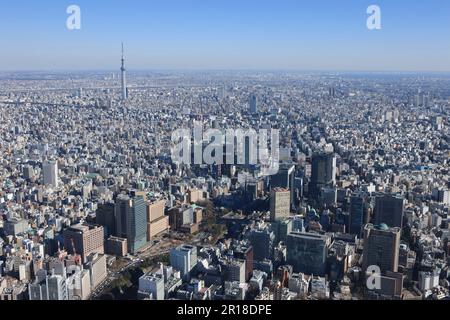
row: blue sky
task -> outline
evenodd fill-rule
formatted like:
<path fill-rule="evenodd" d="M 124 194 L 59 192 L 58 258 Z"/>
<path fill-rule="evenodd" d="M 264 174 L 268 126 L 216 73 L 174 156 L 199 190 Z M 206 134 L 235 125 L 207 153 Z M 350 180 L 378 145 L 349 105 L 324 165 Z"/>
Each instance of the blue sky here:
<path fill-rule="evenodd" d="M 120 67 L 120 42 L 125 41 L 128 69 L 276 69 L 366 71 L 450 71 L 450 0 L 219 0 L 52 0 L 0 0 L 0 70 L 114 70 Z M 366 28 L 366 8 L 372 4 L 380 5 L 382 14 L 382 30 L 370 31 Z M 81 7 L 81 30 L 72 31 L 66 30 L 66 7 L 72 3 Z"/>

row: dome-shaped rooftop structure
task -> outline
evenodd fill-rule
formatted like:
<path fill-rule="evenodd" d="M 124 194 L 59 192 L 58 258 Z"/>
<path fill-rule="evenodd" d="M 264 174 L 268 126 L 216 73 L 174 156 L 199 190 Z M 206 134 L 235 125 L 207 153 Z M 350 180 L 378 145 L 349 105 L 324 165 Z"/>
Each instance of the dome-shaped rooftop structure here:
<path fill-rule="evenodd" d="M 388 224 L 382 223 L 376 227 L 380 230 L 387 231 L 385 230 L 389 230 L 389 227 L 386 225 Z"/>

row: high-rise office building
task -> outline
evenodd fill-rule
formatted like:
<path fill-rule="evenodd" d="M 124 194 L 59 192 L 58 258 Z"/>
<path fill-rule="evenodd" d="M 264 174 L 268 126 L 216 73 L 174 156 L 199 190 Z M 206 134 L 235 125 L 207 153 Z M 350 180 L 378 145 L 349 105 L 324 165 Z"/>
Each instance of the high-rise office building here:
<path fill-rule="evenodd" d="M 236 259 L 232 258 L 234 259 L 230 259 L 223 262 L 223 276 L 225 281 L 229 281 L 233 282 L 236 281 L 240 283 L 244 283 L 246 282 L 245 261 L 246 260 Z"/>
<path fill-rule="evenodd" d="M 105 204 L 99 204 L 97 209 L 96 212 L 96 224 L 103 226 L 105 231 L 105 236 L 107 237 L 116 233 L 116 220 L 115 215 L 114 204 L 112 203 L 107 203 Z"/>
<path fill-rule="evenodd" d="M 104 231 L 103 226 L 82 224 L 78 224 L 70 227 L 64 230 L 63 234 L 64 240 L 64 246 L 69 253 L 74 254 L 79 254 L 84 262 L 88 261 L 87 260 L 87 256 L 92 253 L 104 253 Z"/>
<path fill-rule="evenodd" d="M 450 190 L 446 189 L 440 189 L 436 188 L 432 190 L 432 198 L 436 201 L 440 203 L 443 203 L 447 205 L 450 205 Z"/>
<path fill-rule="evenodd" d="M 13 217 L 4 222 L 3 223 L 3 230 L 6 236 L 10 235 L 15 236 L 16 236 L 20 234 L 24 234 L 29 229 L 29 225 L 28 220 L 15 217 Z"/>
<path fill-rule="evenodd" d="M 398 268 L 400 245 L 400 240 L 401 232 L 400 228 L 390 228 L 385 224 L 375 226 L 371 224 L 367 224 L 364 229 L 363 265 L 363 270 L 367 270 L 368 267 L 373 265 L 378 266 L 381 270 L 381 272 L 391 271 L 392 272 L 397 272 Z"/>
<path fill-rule="evenodd" d="M 270 225 L 264 225 L 251 230 L 249 236 L 249 240 L 253 247 L 253 255 L 254 261 L 262 261 L 265 259 L 271 259 L 273 256 L 273 251 L 275 239 L 275 234 L 271 229 Z"/>
<path fill-rule="evenodd" d="M 327 236 L 313 233 L 291 232 L 287 237 L 287 263 L 293 266 L 293 271 L 297 273 L 299 272 L 311 275 L 316 275 L 323 276 L 326 271 L 326 262 L 328 251 L 329 240 Z"/>
<path fill-rule="evenodd" d="M 312 156 L 311 176 L 310 193 L 313 198 L 318 199 L 322 188 L 329 186 L 334 186 L 336 182 L 336 156 L 332 153 L 317 153 Z"/>
<path fill-rule="evenodd" d="M 55 161 L 44 161 L 42 166 L 43 172 L 43 181 L 44 185 L 50 186 L 56 188 L 58 187 L 58 163 Z"/>
<path fill-rule="evenodd" d="M 83 269 L 84 270 L 78 269 L 74 269 L 68 277 L 66 281 L 67 291 L 68 300 L 87 300 L 91 293 L 91 282 L 89 270 Z"/>
<path fill-rule="evenodd" d="M 30 180 L 30 179 L 34 178 L 34 174 L 35 174 L 33 166 L 29 165 L 27 165 L 23 167 L 22 172 L 24 179 Z"/>
<path fill-rule="evenodd" d="M 95 253 L 91 253 L 87 258 L 86 268 L 90 271 L 91 288 L 94 290 L 98 286 L 106 279 L 107 275 L 107 268 L 106 255 L 102 254 Z"/>
<path fill-rule="evenodd" d="M 66 278 L 60 275 L 46 275 L 44 278 L 38 277 L 35 282 L 29 285 L 29 300 L 66 300 L 68 299 L 67 295 Z"/>
<path fill-rule="evenodd" d="M 287 236 L 289 233 L 293 231 L 293 220 L 292 218 L 288 218 L 286 219 L 280 220 L 273 222 L 272 223 L 272 231 L 274 232 L 275 236 L 275 243 L 279 243 L 280 241 L 285 242 L 286 242 Z"/>
<path fill-rule="evenodd" d="M 128 250 L 131 253 L 135 253 L 147 244 L 147 206 L 145 200 L 142 196 L 136 196 L 132 198 L 122 194 L 117 197 L 116 202 L 115 209 L 117 236 L 123 238 L 127 238 Z"/>
<path fill-rule="evenodd" d="M 253 94 L 249 96 L 249 105 L 250 113 L 254 114 L 258 113 L 257 100 L 257 96 Z"/>
<path fill-rule="evenodd" d="M 423 92 L 419 89 L 417 94 L 414 98 L 414 106 L 417 108 L 421 107 L 424 108 L 428 108 L 429 104 L 429 96 Z"/>
<path fill-rule="evenodd" d="M 434 270 L 430 272 L 428 271 L 420 271 L 418 275 L 418 288 L 423 292 L 430 290 L 439 286 L 440 275 L 439 270 Z"/>
<path fill-rule="evenodd" d="M 270 213 L 271 221 L 276 221 L 284 219 L 290 216 L 290 190 L 285 189 L 281 188 L 275 188 L 271 190 L 270 197 Z"/>
<path fill-rule="evenodd" d="M 294 186 L 295 178 L 295 166 L 290 164 L 280 164 L 279 170 L 277 174 L 270 176 L 270 188 L 276 188 L 276 187 L 288 189 L 290 190 L 290 202 L 292 206 L 295 201 L 295 184 Z"/>
<path fill-rule="evenodd" d="M 251 137 L 247 136 L 243 138 L 244 150 L 244 163 L 241 163 L 245 166 L 251 166 L 257 164 L 257 148 L 254 148 L 256 142 L 251 138 Z"/>
<path fill-rule="evenodd" d="M 182 245 L 176 248 L 175 248 L 170 251 L 170 262 L 171 266 L 180 272 L 181 276 L 185 276 L 194 268 L 197 263 L 197 248 L 194 246 L 186 245 Z"/>
<path fill-rule="evenodd" d="M 375 209 L 374 207 L 375 217 L 374 222 L 377 226 L 383 223 L 391 227 L 395 227 L 402 228 L 405 202 L 404 198 L 400 196 L 387 194 L 383 194 L 376 197 L 375 202 Z"/>
<path fill-rule="evenodd" d="M 363 230 L 364 220 L 365 218 L 366 202 L 365 198 L 363 194 L 353 194 L 350 199 L 350 204 L 349 229 L 349 233 L 361 236 Z"/>
<path fill-rule="evenodd" d="M 329 93 L 330 97 L 335 98 L 336 96 L 336 88 L 332 86 L 330 86 L 329 89 Z"/>
<path fill-rule="evenodd" d="M 245 265 L 246 281 L 250 280 L 251 277 L 253 272 L 253 247 L 250 245 L 239 245 L 239 246 L 233 249 L 234 255 L 235 258 L 241 259 L 245 261 Z"/>

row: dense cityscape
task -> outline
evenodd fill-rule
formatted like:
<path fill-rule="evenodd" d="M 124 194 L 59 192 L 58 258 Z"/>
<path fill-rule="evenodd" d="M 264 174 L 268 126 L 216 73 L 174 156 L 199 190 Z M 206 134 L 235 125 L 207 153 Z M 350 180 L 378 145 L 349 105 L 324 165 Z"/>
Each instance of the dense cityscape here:
<path fill-rule="evenodd" d="M 0 300 L 421 300 L 447 300 L 450 296 L 450 170 L 450 76 L 445 74 L 218 71 L 202 72 L 127 72 L 123 54 L 121 70 L 113 72 L 4 72 L 0 74 L 0 150 Z M 195 124 L 223 131 L 230 129 L 277 129 L 279 133 L 279 168 L 275 174 L 265 175 L 259 164 L 251 163 L 246 155 L 244 163 L 185 164 L 171 158 L 174 143 L 172 132 L 179 128 L 193 128 Z"/>

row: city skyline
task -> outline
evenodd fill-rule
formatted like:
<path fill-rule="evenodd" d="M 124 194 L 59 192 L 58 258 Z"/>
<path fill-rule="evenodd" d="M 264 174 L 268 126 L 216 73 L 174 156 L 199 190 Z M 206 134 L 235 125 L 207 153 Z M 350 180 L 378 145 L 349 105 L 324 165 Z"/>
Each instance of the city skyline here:
<path fill-rule="evenodd" d="M 450 3 L 437 0 L 410 3 L 404 0 L 276 1 L 137 0 L 126 2 L 87 1 L 42 3 L 20 0 L 0 8 L 0 30 L 5 30 L 0 67 L 0 301 L 140 300 L 153 304 L 165 299 L 164 313 L 180 316 L 276 316 L 297 301 L 348 301 L 358 305 L 368 300 L 439 301 L 450 300 L 450 60 L 449 25 L 446 18 Z"/>
<path fill-rule="evenodd" d="M 450 45 L 444 41 L 450 27 L 445 21 L 450 8 L 449 2 L 435 0 L 421 3 L 358 0 L 349 2 L 340 2 L 324 0 L 314 3 L 303 1 L 283 1 L 281 5 L 266 1 L 248 1 L 241 3 L 234 1 L 218 1 L 211 4 L 204 1 L 133 1 L 129 6 L 119 7 L 102 2 L 90 3 L 83 0 L 75 3 L 66 1 L 56 4 L 21 1 L 8 5 L 8 9 L 0 11 L 0 30 L 8 30 L 4 35 L 5 45 L 0 63 L 0 71 L 116 70 L 120 43 L 124 42 L 127 47 L 128 70 L 268 70 L 418 72 L 450 71 Z M 70 30 L 66 29 L 67 7 L 73 3 L 81 8 L 81 30 Z M 373 4 L 380 6 L 382 30 L 367 30 L 367 7 Z"/>

